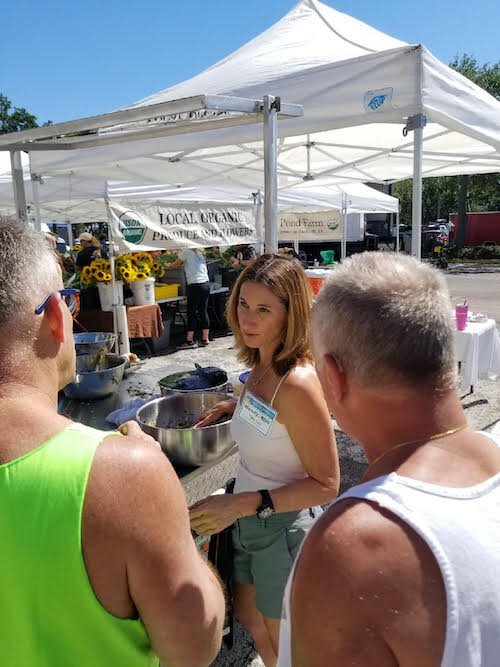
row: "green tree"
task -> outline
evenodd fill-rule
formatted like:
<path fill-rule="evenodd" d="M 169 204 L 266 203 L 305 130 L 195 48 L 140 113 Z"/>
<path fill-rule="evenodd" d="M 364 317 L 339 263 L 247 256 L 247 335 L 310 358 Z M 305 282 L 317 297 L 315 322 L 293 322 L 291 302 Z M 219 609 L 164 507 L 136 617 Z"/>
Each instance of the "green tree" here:
<path fill-rule="evenodd" d="M 38 127 L 37 120 L 35 116 L 29 113 L 26 109 L 14 107 L 11 102 L 7 97 L 0 93 L 0 134 L 4 134 Z"/>
<path fill-rule="evenodd" d="M 466 210 L 483 211 L 500 210 L 500 173 L 428 178 L 423 180 L 422 215 L 424 221 L 431 221 L 441 218 L 447 218 L 449 214 L 458 210 L 461 214 L 458 244 L 463 245 L 465 238 Z M 466 54 L 455 58 L 449 65 L 500 100 L 500 63 L 480 65 L 473 56 Z M 393 194 L 400 199 L 401 211 L 401 222 L 411 224 L 412 194 L 412 180 L 408 179 L 394 185 Z"/>

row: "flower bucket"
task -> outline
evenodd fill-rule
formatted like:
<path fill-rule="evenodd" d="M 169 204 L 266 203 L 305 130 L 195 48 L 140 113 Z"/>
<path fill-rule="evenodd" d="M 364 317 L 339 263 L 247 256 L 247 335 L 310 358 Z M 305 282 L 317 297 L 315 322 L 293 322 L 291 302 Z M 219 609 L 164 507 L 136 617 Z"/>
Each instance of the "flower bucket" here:
<path fill-rule="evenodd" d="M 133 281 L 129 284 L 133 294 L 135 305 L 153 305 L 156 303 L 155 298 L 155 292 L 154 288 L 155 284 L 155 278 L 151 277 L 141 281 Z"/>
<path fill-rule="evenodd" d="M 113 304 L 119 305 L 123 305 L 123 281 L 116 281 L 115 286 L 115 294 L 113 291 L 113 283 L 98 283 L 97 287 L 98 289 L 101 306 L 101 310 L 106 311 L 113 311 Z"/>

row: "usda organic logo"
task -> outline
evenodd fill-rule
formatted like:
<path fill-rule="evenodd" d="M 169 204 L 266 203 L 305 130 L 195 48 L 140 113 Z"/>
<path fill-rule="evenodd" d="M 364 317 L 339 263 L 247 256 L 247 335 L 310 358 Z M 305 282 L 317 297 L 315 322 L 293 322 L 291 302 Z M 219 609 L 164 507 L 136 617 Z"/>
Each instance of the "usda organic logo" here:
<path fill-rule="evenodd" d="M 125 240 L 134 244 L 140 244 L 144 237 L 146 231 L 146 227 L 138 214 L 130 210 L 123 213 L 119 218 L 120 222 L 120 230 Z"/>
<path fill-rule="evenodd" d="M 335 220 L 331 220 L 327 222 L 327 227 L 332 231 L 334 231 L 339 227 L 339 223 Z"/>

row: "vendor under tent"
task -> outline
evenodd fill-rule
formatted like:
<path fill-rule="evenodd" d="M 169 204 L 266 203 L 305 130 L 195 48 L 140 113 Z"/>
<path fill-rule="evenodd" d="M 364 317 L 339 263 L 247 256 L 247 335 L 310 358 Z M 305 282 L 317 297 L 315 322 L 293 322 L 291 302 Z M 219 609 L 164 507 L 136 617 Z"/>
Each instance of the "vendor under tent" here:
<path fill-rule="evenodd" d="M 500 171 L 500 103 L 482 89 L 441 62 L 421 45 L 410 45 L 386 35 L 316 0 L 300 0 L 281 20 L 253 40 L 197 76 L 131 105 L 128 110 L 135 111 L 200 92 L 258 97 L 268 92 L 303 105 L 305 116 L 286 119 L 278 127 L 279 147 L 276 167 L 279 188 L 325 177 L 333 183 L 341 181 L 385 182 L 414 177 L 413 216 L 413 253 L 420 255 L 421 177 Z M 158 136 L 164 118 L 149 128 L 150 137 L 127 143 L 107 145 L 96 138 L 93 146 L 64 152 L 44 151 L 31 152 L 31 172 L 43 176 L 72 172 L 74 178 L 129 179 L 154 180 L 160 169 L 164 180 L 187 185 L 224 182 L 262 188 L 263 150 L 258 127 L 239 125 L 162 138 Z M 101 138 L 111 142 L 113 133 Z"/>

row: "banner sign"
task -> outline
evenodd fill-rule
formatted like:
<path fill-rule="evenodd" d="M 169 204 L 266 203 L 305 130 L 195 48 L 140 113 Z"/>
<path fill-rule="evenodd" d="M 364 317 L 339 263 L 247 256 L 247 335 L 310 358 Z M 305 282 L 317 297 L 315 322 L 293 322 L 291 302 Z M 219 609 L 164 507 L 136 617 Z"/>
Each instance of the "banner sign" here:
<path fill-rule="evenodd" d="M 278 237 L 280 241 L 292 240 L 303 241 L 328 240 L 340 241 L 342 237 L 342 223 L 340 210 L 333 209 L 328 211 L 311 212 L 301 213 L 287 213 L 279 214 L 279 226 Z"/>
<path fill-rule="evenodd" d="M 130 202 L 112 200 L 108 204 L 110 222 L 114 238 L 121 248 L 130 251 L 167 248 L 172 249 L 234 245 L 258 242 L 256 205 L 183 204 L 175 206 L 132 201 Z"/>

